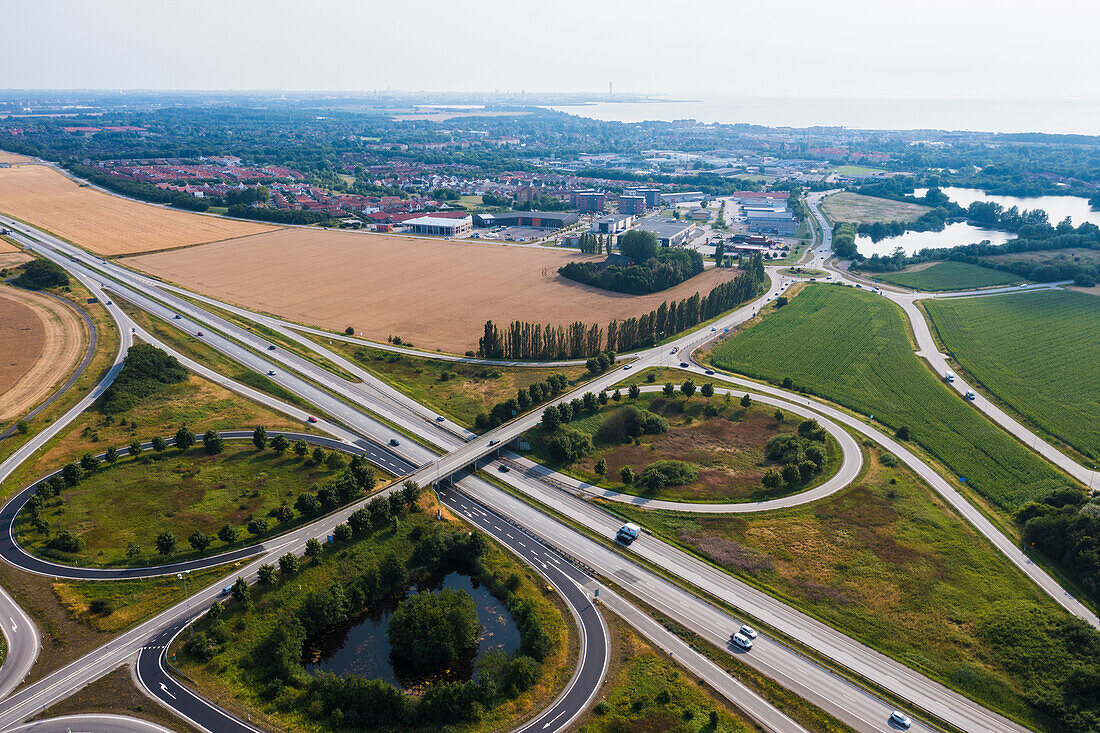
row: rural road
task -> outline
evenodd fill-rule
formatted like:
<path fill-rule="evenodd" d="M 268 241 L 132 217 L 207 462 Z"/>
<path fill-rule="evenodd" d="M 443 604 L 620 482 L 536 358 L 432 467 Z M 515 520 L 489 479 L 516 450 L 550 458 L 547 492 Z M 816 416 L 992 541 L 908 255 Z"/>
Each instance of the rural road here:
<path fill-rule="evenodd" d="M 99 714 L 80 714 L 37 721 L 8 729 L 7 733 L 172 733 L 171 730 L 147 721 L 126 716 Z"/>

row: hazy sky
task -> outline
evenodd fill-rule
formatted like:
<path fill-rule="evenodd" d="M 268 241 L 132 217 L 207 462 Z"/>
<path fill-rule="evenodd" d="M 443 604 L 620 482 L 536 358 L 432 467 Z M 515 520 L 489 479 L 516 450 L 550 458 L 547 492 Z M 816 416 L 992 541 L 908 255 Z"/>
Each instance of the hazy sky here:
<path fill-rule="evenodd" d="M 616 91 L 681 94 L 808 94 L 888 97 L 1060 97 L 1100 99 L 1094 36 L 1100 24 L 1100 4 L 1086 0 L 1029 2 L 1013 0 L 818 0 L 728 1 L 570 0 L 295 0 L 0 0 L 4 29 L 0 42 L 0 88 L 145 88 L 184 89 L 605 91 L 612 80 Z"/>

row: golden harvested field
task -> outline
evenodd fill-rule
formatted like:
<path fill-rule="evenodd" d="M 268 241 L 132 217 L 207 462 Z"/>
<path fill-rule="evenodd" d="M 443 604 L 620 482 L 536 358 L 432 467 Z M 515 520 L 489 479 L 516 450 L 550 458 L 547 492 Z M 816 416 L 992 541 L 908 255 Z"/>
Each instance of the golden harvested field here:
<path fill-rule="evenodd" d="M 271 226 L 195 214 L 136 202 L 107 194 L 87 186 L 81 186 L 52 168 L 39 165 L 24 165 L 0 169 L 0 211 L 24 220 L 105 256 L 135 253 L 208 242 L 274 230 Z"/>
<path fill-rule="evenodd" d="M 34 159 L 29 157 L 3 150 L 0 150 L 0 163 L 8 163 L 12 165 L 16 165 L 26 163 L 33 163 Z"/>
<path fill-rule="evenodd" d="M 831 221 L 835 223 L 839 222 L 866 223 L 898 221 L 907 222 L 916 220 L 931 209 L 927 206 L 862 195 L 849 192 L 842 192 L 827 197 L 822 201 L 821 208 Z"/>
<path fill-rule="evenodd" d="M 465 243 L 350 232 L 291 229 L 178 251 L 155 253 L 126 259 L 128 264 L 201 293 L 295 321 L 338 331 L 353 325 L 357 334 L 383 341 L 393 334 L 420 347 L 458 353 L 475 348 L 487 319 L 503 324 L 516 320 L 561 324 L 578 320 L 604 327 L 613 318 L 625 318 L 657 308 L 663 300 L 682 299 L 733 278 L 738 270 L 712 268 L 675 288 L 645 296 L 609 293 L 562 278 L 556 270 L 570 260 L 585 259 L 574 252 L 481 243 Z"/>
<path fill-rule="evenodd" d="M 22 250 L 12 244 L 4 238 L 0 236 L 0 268 L 13 268 L 34 258 L 29 255 L 25 254 Z"/>
<path fill-rule="evenodd" d="M 0 424 L 18 418 L 46 398 L 57 384 L 64 379 L 77 364 L 84 352 L 86 335 L 82 319 L 70 308 L 43 295 L 3 285 L 0 289 L 0 342 L 4 347 L 0 352 Z"/>

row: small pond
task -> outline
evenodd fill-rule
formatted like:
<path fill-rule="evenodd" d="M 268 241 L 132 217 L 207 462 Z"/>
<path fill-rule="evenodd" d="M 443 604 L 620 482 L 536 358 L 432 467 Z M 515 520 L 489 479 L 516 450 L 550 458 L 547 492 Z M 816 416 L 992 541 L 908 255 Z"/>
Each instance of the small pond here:
<path fill-rule="evenodd" d="M 322 671 L 342 675 L 356 675 L 371 679 L 379 679 L 400 687 L 411 688 L 429 680 L 404 678 L 395 670 L 390 657 L 391 648 L 388 637 L 388 626 L 391 615 L 403 598 L 378 603 L 364 614 L 334 627 L 320 637 L 307 641 L 303 662 L 310 675 Z M 405 598 L 423 590 L 430 591 L 446 588 L 468 592 L 476 604 L 480 628 L 477 651 L 458 668 L 451 670 L 445 679 L 456 680 L 470 679 L 473 675 L 476 659 L 488 651 L 498 649 L 508 653 L 516 652 L 520 643 L 520 634 L 505 605 L 469 576 L 455 572 L 442 576 L 434 577 L 409 590 Z"/>

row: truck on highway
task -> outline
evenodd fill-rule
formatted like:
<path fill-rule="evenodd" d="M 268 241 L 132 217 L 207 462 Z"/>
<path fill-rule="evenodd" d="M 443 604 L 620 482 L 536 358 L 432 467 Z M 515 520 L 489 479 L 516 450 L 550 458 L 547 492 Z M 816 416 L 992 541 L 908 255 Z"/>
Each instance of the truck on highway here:
<path fill-rule="evenodd" d="M 626 523 L 620 527 L 616 534 L 616 540 L 626 545 L 630 544 L 640 536 L 641 532 L 640 526 L 632 523 Z"/>

